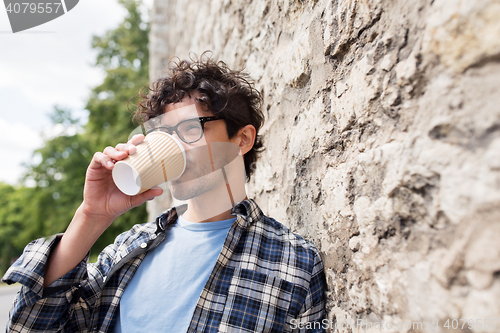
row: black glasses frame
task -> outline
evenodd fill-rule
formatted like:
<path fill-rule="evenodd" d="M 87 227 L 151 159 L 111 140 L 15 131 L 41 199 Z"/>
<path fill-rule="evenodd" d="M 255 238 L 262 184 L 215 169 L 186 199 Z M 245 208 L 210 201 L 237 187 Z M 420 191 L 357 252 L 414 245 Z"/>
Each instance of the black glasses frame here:
<path fill-rule="evenodd" d="M 156 127 L 153 129 L 149 130 L 146 134 L 148 134 L 155 131 L 162 131 L 166 132 L 171 135 L 175 132 L 180 139 L 184 142 L 188 144 L 194 143 L 198 141 L 203 137 L 204 131 L 204 126 L 206 122 L 223 119 L 222 117 L 218 116 L 211 116 L 207 117 L 202 117 L 186 119 L 180 122 L 176 125 L 171 127 L 166 126 L 162 126 Z M 202 130 L 201 135 L 198 139 L 190 141 L 185 140 L 185 139 L 178 131 L 178 127 L 185 122 L 195 120 L 193 119 L 198 119 L 200 123 Z"/>

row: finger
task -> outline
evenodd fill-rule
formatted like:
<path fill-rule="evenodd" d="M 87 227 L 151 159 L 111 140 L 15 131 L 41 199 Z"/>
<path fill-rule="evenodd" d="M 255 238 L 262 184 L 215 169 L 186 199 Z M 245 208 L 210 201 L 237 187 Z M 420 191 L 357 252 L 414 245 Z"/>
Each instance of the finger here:
<path fill-rule="evenodd" d="M 135 134 L 128 142 L 128 144 L 138 145 L 139 144 L 144 141 L 145 137 L 143 134 Z"/>
<path fill-rule="evenodd" d="M 121 151 L 126 151 L 126 149 L 129 145 L 124 143 L 120 143 L 116 145 L 115 148 L 116 150 Z"/>
<path fill-rule="evenodd" d="M 112 170 L 114 166 L 114 164 L 111 158 L 107 155 L 101 152 L 96 152 L 94 155 L 92 160 L 89 166 L 90 168 L 97 169 L 103 166 L 108 170 Z"/>
<path fill-rule="evenodd" d="M 128 152 L 124 151 L 119 151 L 114 148 L 114 147 L 109 146 L 104 149 L 103 153 L 108 156 L 112 159 L 117 161 L 125 159 L 128 155 Z"/>
<path fill-rule="evenodd" d="M 149 190 L 143 193 L 142 194 L 148 199 L 146 200 L 151 200 L 158 196 L 162 195 L 163 194 L 163 190 L 161 187 L 155 186 Z"/>
<path fill-rule="evenodd" d="M 131 197 L 131 202 L 134 207 L 140 206 L 141 205 L 145 202 L 154 199 L 154 198 L 163 194 L 163 189 L 159 187 L 153 187 L 153 188 L 145 192 L 140 194 L 133 197 Z"/>
<path fill-rule="evenodd" d="M 126 152 L 130 155 L 136 154 L 137 150 L 136 146 L 131 144 L 126 144 L 122 143 L 120 144 L 119 144 L 114 148 L 118 151 L 122 151 Z"/>

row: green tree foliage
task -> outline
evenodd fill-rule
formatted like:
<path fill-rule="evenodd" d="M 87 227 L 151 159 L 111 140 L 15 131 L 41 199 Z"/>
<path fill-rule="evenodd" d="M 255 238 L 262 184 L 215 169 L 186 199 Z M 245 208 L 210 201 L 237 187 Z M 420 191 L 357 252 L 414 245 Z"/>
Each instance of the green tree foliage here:
<path fill-rule="evenodd" d="M 148 61 L 149 57 L 148 42 L 149 23 L 143 22 L 136 2 L 128 0 L 119 1 L 127 8 L 129 14 L 116 30 L 109 31 L 103 36 L 93 38 L 92 46 L 99 51 L 95 65 L 101 67 L 106 71 L 107 75 L 103 83 L 93 89 L 86 107 L 90 112 L 87 128 L 88 132 L 92 133 L 98 148 L 103 148 L 108 145 L 114 145 L 117 140 L 125 143 L 132 128 L 127 102 L 133 96 L 137 95 L 140 88 L 148 85 L 148 74 L 149 70 Z"/>
<path fill-rule="evenodd" d="M 36 185 L 33 189 L 34 198 L 32 200 L 33 211 L 36 227 L 28 225 L 24 231 L 26 238 L 34 238 L 45 236 L 64 231 L 83 198 L 83 187 L 86 169 L 91 157 L 93 148 L 90 144 L 86 133 L 69 134 L 71 127 L 78 126 L 78 120 L 71 117 L 71 112 L 55 107 L 54 112 L 50 117 L 54 125 L 58 125 L 62 132 L 59 136 L 45 141 L 45 145 L 34 153 L 41 157 L 41 162 L 35 165 L 30 166 L 26 176 L 35 181 Z"/>
<path fill-rule="evenodd" d="M 95 151 L 101 151 L 107 146 L 114 146 L 120 142 L 126 142 L 131 130 L 137 126 L 132 123 L 128 103 L 131 97 L 137 95 L 140 89 L 148 85 L 148 41 L 149 23 L 142 21 L 140 2 L 132 0 L 119 0 L 128 12 L 127 18 L 115 29 L 109 31 L 103 36 L 94 36 L 92 46 L 98 53 L 95 65 L 107 72 L 104 82 L 92 90 L 85 107 L 89 112 L 88 122 L 82 127 L 79 120 L 72 117 L 71 111 L 56 107 L 50 117 L 52 123 L 62 132 L 59 136 L 45 139 L 44 146 L 33 153 L 39 155 L 41 162 L 28 166 L 24 179 L 36 183 L 34 187 L 12 186 L 0 182 L 0 268 L 3 273 L 13 260 L 20 255 L 25 245 L 33 239 L 65 231 L 77 208 L 82 202 L 86 169 Z M 128 230 L 133 224 L 146 222 L 147 216 L 145 204 L 120 216 L 95 244 L 91 252 L 95 256 L 121 232 Z"/>
<path fill-rule="evenodd" d="M 23 238 L 22 231 L 28 224 L 26 219 L 29 217 L 30 210 L 27 206 L 25 200 L 33 195 L 31 189 L 24 187 L 16 188 L 10 185 L 6 184 L 0 182 L 0 202 L 2 203 L 0 207 L 0 242 L 1 246 L 0 261 L 0 269 L 3 273 L 9 266 L 13 257 L 20 254 L 26 243 Z"/>

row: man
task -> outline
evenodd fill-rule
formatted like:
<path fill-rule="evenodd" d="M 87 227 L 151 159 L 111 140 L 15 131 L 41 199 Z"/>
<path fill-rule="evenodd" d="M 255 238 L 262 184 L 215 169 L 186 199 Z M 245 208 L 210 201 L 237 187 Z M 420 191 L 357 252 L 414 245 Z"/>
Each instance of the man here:
<path fill-rule="evenodd" d="M 180 200 L 187 200 L 187 205 L 174 208 L 159 216 L 156 221 L 135 226 L 129 231 L 122 234 L 100 254 L 96 263 L 87 263 L 88 251 L 102 233 L 119 215 L 161 194 L 161 188 L 154 188 L 133 197 L 121 193 L 112 181 L 111 173 L 115 163 L 134 153 L 145 136 L 136 134 L 127 144 L 120 144 L 95 154 L 87 170 L 83 201 L 64 234 L 30 243 L 22 255 L 5 274 L 2 281 L 23 284 L 11 311 L 8 331 L 15 332 L 145 332 L 289 332 L 298 327 L 314 327 L 314 331 L 322 331 L 320 323 L 324 316 L 324 272 L 319 254 L 313 245 L 263 213 L 254 201 L 247 198 L 244 187 L 245 177 L 249 180 L 262 143 L 257 131 L 262 127 L 261 98 L 244 73 L 231 71 L 224 63 L 206 59 L 192 62 L 180 61 L 172 69 L 171 75 L 154 83 L 150 94 L 142 97 L 136 116 L 147 130 L 164 130 L 181 141 L 186 153 L 187 166 L 180 178 L 171 182 L 171 193 Z"/>

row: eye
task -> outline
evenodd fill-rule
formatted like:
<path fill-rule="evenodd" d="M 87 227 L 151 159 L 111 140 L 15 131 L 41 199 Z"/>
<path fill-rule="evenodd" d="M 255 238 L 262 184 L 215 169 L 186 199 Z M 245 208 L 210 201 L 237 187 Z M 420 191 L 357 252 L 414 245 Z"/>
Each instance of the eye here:
<path fill-rule="evenodd" d="M 185 130 L 186 131 L 191 131 L 195 130 L 198 131 L 201 127 L 199 123 L 197 124 L 190 124 L 186 125 Z"/>
<path fill-rule="evenodd" d="M 178 128 L 179 133 L 185 140 L 190 141 L 195 141 L 201 138 L 202 134 L 202 128 L 200 122 L 196 119 L 197 120 L 192 120 L 186 121 L 180 124 Z"/>
<path fill-rule="evenodd" d="M 201 129 L 201 124 L 196 120 L 190 120 L 184 122 L 179 125 L 179 129 L 183 130 L 181 131 L 197 130 Z"/>

